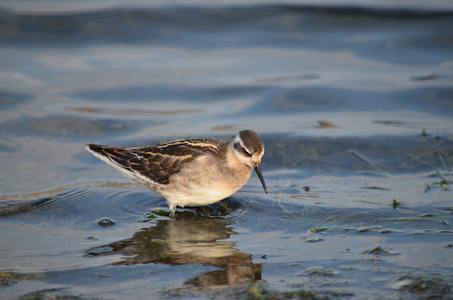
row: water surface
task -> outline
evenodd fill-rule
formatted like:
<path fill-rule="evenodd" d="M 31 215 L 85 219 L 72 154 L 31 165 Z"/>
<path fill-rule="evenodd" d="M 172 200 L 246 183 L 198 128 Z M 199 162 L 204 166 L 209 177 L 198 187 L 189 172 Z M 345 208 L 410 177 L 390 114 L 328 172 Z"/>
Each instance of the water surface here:
<path fill-rule="evenodd" d="M 336 5 L 326 4 L 283 5 L 248 3 L 203 6 L 195 1 L 187 5 L 134 2 L 130 6 L 105 4 L 102 0 L 87 4 L 44 1 L 32 6 L 6 1 L 0 8 L 0 163 L 0 294 L 4 299 L 51 298 L 101 299 L 186 298 L 381 298 L 452 298 L 453 268 L 453 199 L 451 194 L 453 106 L 453 6 L 438 0 L 429 9 L 420 4 L 393 3 Z M 267 148 L 261 167 L 270 193 L 265 195 L 256 175 L 236 194 L 211 207 L 178 209 L 175 219 L 166 216 L 167 206 L 163 197 L 133 183 L 83 149 L 86 142 L 123 146 L 143 146 L 179 138 L 196 137 L 229 138 L 245 127 L 259 132 Z"/>

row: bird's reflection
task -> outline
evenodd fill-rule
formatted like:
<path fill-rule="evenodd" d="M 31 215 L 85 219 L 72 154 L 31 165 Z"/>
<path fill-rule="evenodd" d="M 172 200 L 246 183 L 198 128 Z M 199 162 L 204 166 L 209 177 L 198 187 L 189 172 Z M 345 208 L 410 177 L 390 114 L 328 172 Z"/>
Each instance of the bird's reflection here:
<path fill-rule="evenodd" d="M 138 231 L 130 238 L 87 250 L 87 256 L 100 256 L 121 254 L 123 260 L 113 263 L 117 265 L 127 265 L 153 263 L 157 263 L 173 265 L 192 264 L 200 264 L 217 267 L 221 269 L 208 272 L 186 281 L 186 285 L 199 289 L 215 288 L 225 286 L 232 286 L 255 281 L 261 279 L 262 265 L 252 263 L 251 255 L 240 252 L 234 248 L 236 243 L 226 241 L 232 234 L 236 234 L 228 225 L 228 219 L 203 216 L 190 211 L 177 212 L 176 218 L 158 221 L 156 226 Z"/>

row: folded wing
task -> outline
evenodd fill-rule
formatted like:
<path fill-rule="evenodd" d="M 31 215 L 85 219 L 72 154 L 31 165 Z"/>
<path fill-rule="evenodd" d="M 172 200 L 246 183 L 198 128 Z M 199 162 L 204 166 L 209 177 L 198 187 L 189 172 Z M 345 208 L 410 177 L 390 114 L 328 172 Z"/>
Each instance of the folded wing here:
<path fill-rule="evenodd" d="M 209 153 L 215 153 L 222 141 L 218 140 L 196 139 L 191 139 L 187 140 L 181 140 L 159 145 L 140 148 L 135 148 L 115 147 L 92 144 L 87 144 L 87 149 L 100 159 L 116 168 L 128 177 L 143 184 L 167 185 L 170 181 L 170 177 L 180 172 L 184 165 L 194 160 L 202 155 L 206 155 Z"/>

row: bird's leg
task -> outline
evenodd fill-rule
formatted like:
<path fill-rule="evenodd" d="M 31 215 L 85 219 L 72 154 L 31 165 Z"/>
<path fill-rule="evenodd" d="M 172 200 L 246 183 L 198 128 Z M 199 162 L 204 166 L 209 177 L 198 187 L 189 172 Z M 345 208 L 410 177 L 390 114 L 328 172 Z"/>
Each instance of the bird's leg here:
<path fill-rule="evenodd" d="M 175 205 L 170 206 L 170 217 L 174 218 L 173 217 L 175 216 L 175 212 L 176 210 L 177 204 L 173 204 Z"/>

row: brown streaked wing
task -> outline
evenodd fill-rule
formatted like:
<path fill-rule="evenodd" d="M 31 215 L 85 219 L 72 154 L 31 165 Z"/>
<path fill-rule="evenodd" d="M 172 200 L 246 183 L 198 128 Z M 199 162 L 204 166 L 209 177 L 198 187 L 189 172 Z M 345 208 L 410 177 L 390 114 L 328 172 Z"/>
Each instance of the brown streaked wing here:
<path fill-rule="evenodd" d="M 150 179 L 150 180 L 159 184 L 168 184 L 171 176 L 178 173 L 182 168 L 184 164 L 193 160 L 195 158 L 192 156 L 174 156 L 164 155 L 147 150 L 146 151 L 137 149 L 133 152 L 138 155 L 130 160 L 130 168 L 133 170 Z"/>
<path fill-rule="evenodd" d="M 89 146 L 90 150 L 95 152 L 102 156 L 108 157 L 111 160 L 120 166 L 127 170 L 131 171 L 129 163 L 129 161 L 133 156 L 130 152 L 130 148 L 126 148 L 106 146 L 91 144 L 89 144 Z"/>
<path fill-rule="evenodd" d="M 136 148 L 131 151 L 138 156 L 130 160 L 130 168 L 153 181 L 160 184 L 168 184 L 171 176 L 180 172 L 184 165 L 194 160 L 201 155 L 208 153 L 216 154 L 220 147 L 223 141 L 214 139 L 189 139 L 185 140 L 180 140 L 159 145 L 142 148 Z"/>

